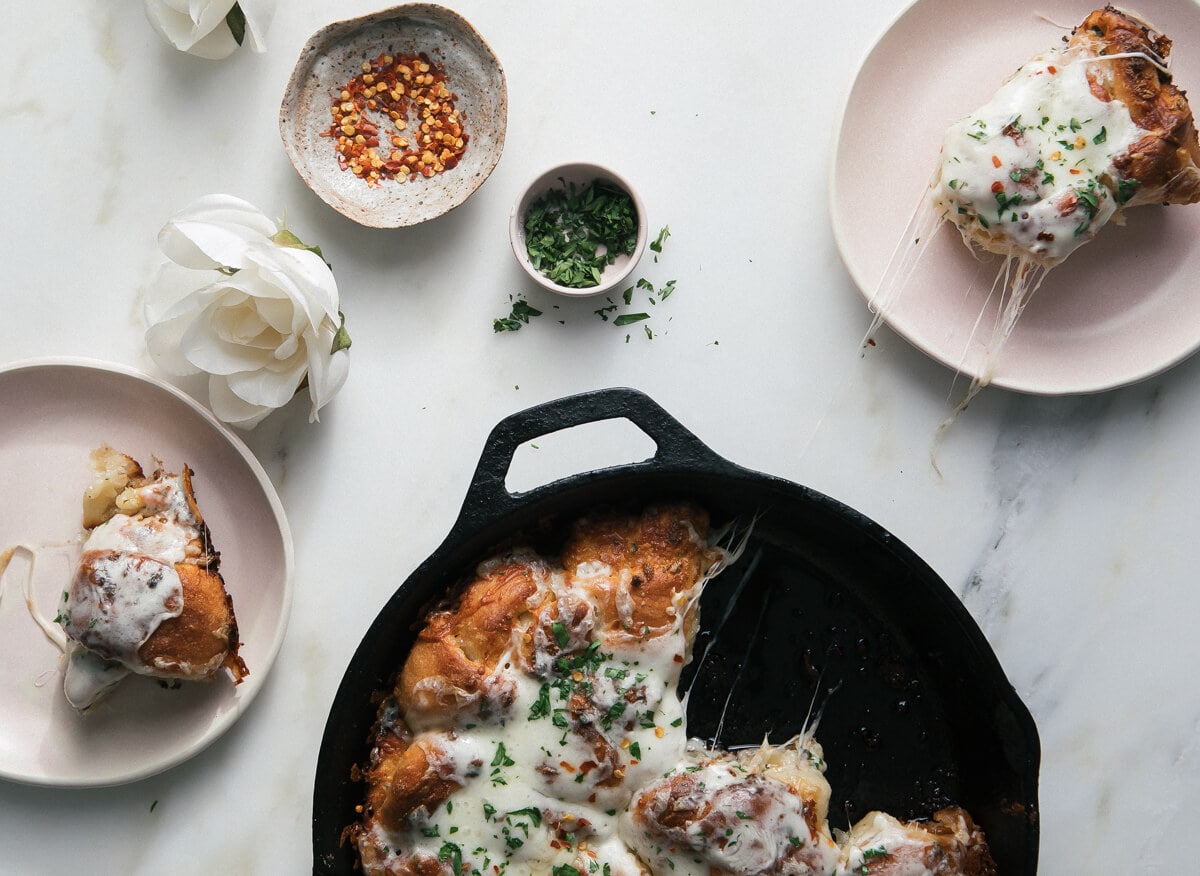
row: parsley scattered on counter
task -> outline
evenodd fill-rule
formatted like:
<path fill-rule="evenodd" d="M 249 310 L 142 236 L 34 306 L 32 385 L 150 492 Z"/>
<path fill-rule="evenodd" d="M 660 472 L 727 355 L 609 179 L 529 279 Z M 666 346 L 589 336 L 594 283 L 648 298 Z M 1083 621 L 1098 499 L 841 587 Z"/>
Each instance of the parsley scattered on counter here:
<path fill-rule="evenodd" d="M 533 266 L 553 282 L 571 288 L 585 288 L 598 285 L 605 267 L 613 263 L 618 255 L 633 254 L 637 239 L 637 213 L 631 197 L 617 185 L 603 180 L 594 180 L 580 189 L 560 179 L 565 188 L 552 190 L 532 204 L 525 216 L 526 248 Z"/>
<path fill-rule="evenodd" d="M 608 322 L 608 314 L 618 309 L 618 305 L 611 303 L 594 311 L 592 311 L 604 321 Z M 632 288 L 626 291 L 631 295 Z M 627 305 L 630 302 L 626 301 Z"/>
<path fill-rule="evenodd" d="M 529 323 L 530 318 L 542 315 L 542 311 L 532 307 L 524 298 L 516 298 L 512 303 L 511 311 L 508 317 L 493 319 L 493 330 L 497 333 L 507 331 L 517 331 L 524 325 Z"/>
<path fill-rule="evenodd" d="M 615 326 L 623 326 L 645 320 L 650 318 L 648 313 L 640 312 L 641 313 L 625 314 L 617 316 L 613 321 Z"/>
<path fill-rule="evenodd" d="M 655 240 L 648 245 L 651 251 L 655 253 L 655 260 L 657 263 L 657 255 L 661 254 L 663 245 L 665 241 L 670 235 L 670 231 L 669 226 L 664 225 Z"/>

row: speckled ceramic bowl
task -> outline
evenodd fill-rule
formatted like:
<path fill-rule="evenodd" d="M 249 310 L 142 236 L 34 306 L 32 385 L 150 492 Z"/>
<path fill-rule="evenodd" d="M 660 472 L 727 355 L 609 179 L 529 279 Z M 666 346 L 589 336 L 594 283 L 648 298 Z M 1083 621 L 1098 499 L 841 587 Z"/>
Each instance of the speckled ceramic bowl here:
<path fill-rule="evenodd" d="M 457 13 L 438 5 L 419 3 L 393 7 L 367 16 L 334 23 L 322 28 L 307 41 L 291 76 L 281 106 L 279 124 L 284 147 L 301 178 L 327 204 L 358 223 L 372 227 L 390 228 L 412 225 L 440 216 L 464 202 L 487 178 L 498 161 L 504 145 L 507 114 L 506 78 L 497 58 L 475 29 Z M 431 177 L 403 181 L 384 179 L 375 187 L 339 165 L 335 139 L 321 134 L 329 131 L 333 121 L 331 113 L 334 98 L 361 69 L 361 64 L 382 54 L 403 55 L 423 53 L 445 70 L 447 88 L 457 96 L 455 104 L 469 138 L 458 165 Z M 373 120 L 385 131 L 386 115 Z"/>
<path fill-rule="evenodd" d="M 648 224 L 644 204 L 632 185 L 623 177 L 607 167 L 595 163 L 577 162 L 553 167 L 536 177 L 525 187 L 511 210 L 509 224 L 510 241 L 516 259 L 529 276 L 544 289 L 570 297 L 589 297 L 609 292 L 629 278 L 647 246 Z M 553 189 L 562 189 L 572 183 L 581 188 L 594 181 L 602 181 L 610 183 L 625 191 L 632 199 L 637 216 L 638 229 L 634 253 L 627 255 L 619 255 L 602 271 L 600 284 L 594 286 L 577 288 L 560 285 L 541 273 L 530 259 L 526 244 L 525 217 L 532 204 Z"/>

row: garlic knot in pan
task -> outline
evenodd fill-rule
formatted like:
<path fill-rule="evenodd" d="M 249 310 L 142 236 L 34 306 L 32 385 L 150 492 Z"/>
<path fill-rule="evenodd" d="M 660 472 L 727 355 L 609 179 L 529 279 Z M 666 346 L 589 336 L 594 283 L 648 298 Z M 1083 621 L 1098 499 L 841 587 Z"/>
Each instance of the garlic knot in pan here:
<path fill-rule="evenodd" d="M 210 680 L 226 667 L 237 684 L 248 672 L 238 653 L 239 640 L 232 602 L 219 572 L 219 554 L 212 548 L 210 534 L 196 503 L 189 470 L 185 465 L 179 474 L 167 473 L 160 468 L 147 478 L 137 461 L 106 446 L 91 454 L 97 477 L 84 494 L 84 526 L 90 531 L 84 543 L 81 559 L 57 618 L 68 638 L 64 691 L 71 704 L 82 711 L 94 706 L 130 672 L 171 680 Z"/>

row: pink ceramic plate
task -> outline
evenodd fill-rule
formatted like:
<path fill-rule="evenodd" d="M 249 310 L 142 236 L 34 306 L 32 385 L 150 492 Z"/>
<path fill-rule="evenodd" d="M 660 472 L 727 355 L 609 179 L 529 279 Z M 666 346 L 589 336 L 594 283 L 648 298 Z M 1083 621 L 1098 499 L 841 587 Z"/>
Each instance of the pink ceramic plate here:
<path fill-rule="evenodd" d="M 984 4 L 947 0 L 918 0 L 895 22 L 869 54 L 852 88 L 840 127 L 831 190 L 833 228 L 845 265 L 870 302 L 932 174 L 944 129 L 988 100 L 1001 81 L 1029 58 L 1054 45 L 1100 3 L 1029 0 Z M 996 363 L 993 384 L 1011 389 L 1049 395 L 1102 391 L 1149 377 L 1181 361 L 1200 347 L 1200 246 L 1200 205 L 1169 207 L 1147 206 L 1130 210 L 1126 227 L 1112 225 L 1050 273 L 1026 309 Z M 974 257 L 953 227 L 942 224 L 895 302 L 883 311 L 887 323 L 903 337 L 935 359 L 972 377 L 981 371 L 997 304 L 985 300 L 1003 260 Z M 1190 0 L 1139 0 L 1136 13 L 1173 39 L 1172 68 L 1178 86 L 1200 96 L 1200 7 Z"/>
<path fill-rule="evenodd" d="M 60 652 L 35 623 L 26 607 L 24 590 L 28 562 L 17 552 L 0 585 L 0 778 L 42 785 L 82 787 L 112 785 L 150 776 L 196 754 L 230 727 L 260 690 L 281 645 L 291 605 L 293 548 L 281 504 L 264 471 L 243 443 L 196 403 L 172 387 L 122 366 L 68 359 L 19 363 L 0 370 L 0 481 L 5 499 L 0 505 L 0 552 L 21 543 L 37 550 L 32 585 L 40 615 L 52 619 L 80 551 L 81 492 L 93 476 L 88 453 L 105 442 L 152 467 L 156 456 L 172 471 L 186 463 L 193 469 L 197 498 L 221 555 L 221 569 L 234 602 L 249 676 L 236 688 L 225 678 L 168 689 L 149 678 L 129 676 L 111 696 L 85 715 L 76 714 L 63 697 Z"/>

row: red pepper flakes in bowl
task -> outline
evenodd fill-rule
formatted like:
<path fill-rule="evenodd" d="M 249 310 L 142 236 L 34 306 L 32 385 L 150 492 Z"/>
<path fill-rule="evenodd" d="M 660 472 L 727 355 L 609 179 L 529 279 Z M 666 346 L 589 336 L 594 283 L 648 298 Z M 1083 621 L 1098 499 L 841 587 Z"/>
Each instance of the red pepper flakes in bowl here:
<path fill-rule="evenodd" d="M 338 166 L 375 186 L 385 179 L 405 180 L 432 176 L 457 166 L 470 138 L 463 126 L 464 116 L 456 110 L 457 95 L 450 91 L 445 70 L 424 53 L 394 56 L 382 53 L 374 60 L 361 63 L 362 70 L 332 97 L 332 125 L 320 135 L 335 138 Z M 380 123 L 392 129 L 381 133 Z"/>

